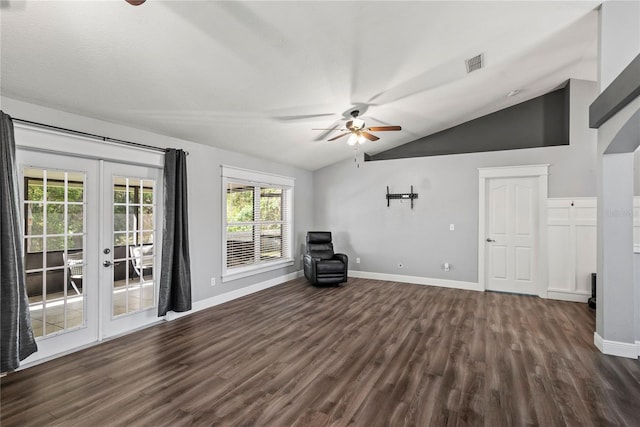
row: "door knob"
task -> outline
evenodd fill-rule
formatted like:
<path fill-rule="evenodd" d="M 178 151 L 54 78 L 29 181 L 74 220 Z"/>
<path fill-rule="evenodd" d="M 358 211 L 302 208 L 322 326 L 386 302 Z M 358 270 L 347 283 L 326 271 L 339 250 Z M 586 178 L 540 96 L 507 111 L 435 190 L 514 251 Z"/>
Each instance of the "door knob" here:
<path fill-rule="evenodd" d="M 486 242 L 495 242 L 495 240 L 490 238 L 488 238 L 487 237 Z"/>
<path fill-rule="evenodd" d="M 106 267 L 110 267 L 112 264 L 112 262 L 108 260 L 106 260 L 103 262 L 103 266 Z"/>

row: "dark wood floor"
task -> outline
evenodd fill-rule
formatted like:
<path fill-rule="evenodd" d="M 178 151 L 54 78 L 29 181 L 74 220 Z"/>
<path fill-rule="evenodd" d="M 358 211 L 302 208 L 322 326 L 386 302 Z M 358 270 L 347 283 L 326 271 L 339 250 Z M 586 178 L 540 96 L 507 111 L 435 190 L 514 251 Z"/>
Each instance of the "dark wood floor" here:
<path fill-rule="evenodd" d="M 1 423 L 2 427 L 60 425 L 97 426 L 113 425 L 142 426 L 218 425 L 277 426 L 321 426 L 330 425 L 381 426 L 451 426 L 455 425 L 502 426 L 536 425 L 545 426 L 640 426 L 640 361 L 601 355 L 593 346 L 594 314 L 586 305 L 495 293 L 484 293 L 352 278 L 340 288 L 313 288 L 302 278 L 171 322 L 165 323 L 11 375 L 1 379 Z"/>

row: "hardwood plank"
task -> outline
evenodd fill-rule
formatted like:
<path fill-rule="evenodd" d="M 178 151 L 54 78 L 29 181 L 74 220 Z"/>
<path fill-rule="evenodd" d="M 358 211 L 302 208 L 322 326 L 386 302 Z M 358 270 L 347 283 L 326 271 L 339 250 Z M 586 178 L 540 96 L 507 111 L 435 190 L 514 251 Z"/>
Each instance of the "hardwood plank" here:
<path fill-rule="evenodd" d="M 4 426 L 36 426 L 145 425 L 164 426 L 215 425 L 305 426 L 499 426 L 524 425 L 637 426 L 640 415 L 640 361 L 604 356 L 592 345 L 596 314 L 585 305 L 496 293 L 485 293 L 353 278 L 340 287 L 314 288 L 301 278 L 171 322 L 167 322 L 0 378 L 0 425 Z"/>

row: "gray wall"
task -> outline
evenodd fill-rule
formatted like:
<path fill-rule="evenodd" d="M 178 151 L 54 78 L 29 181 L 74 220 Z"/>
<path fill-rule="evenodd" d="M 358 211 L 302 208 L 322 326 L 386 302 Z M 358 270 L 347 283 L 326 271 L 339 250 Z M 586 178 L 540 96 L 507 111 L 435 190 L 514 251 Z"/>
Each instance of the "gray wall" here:
<path fill-rule="evenodd" d="M 634 324 L 636 325 L 635 330 L 635 341 L 640 343 L 640 278 L 640 254 L 634 252 L 634 267 L 635 299 L 635 308 L 634 306 L 635 314 L 635 320 Z"/>
<path fill-rule="evenodd" d="M 608 200 L 617 201 L 617 189 L 608 195 L 603 186 L 602 181 L 619 179 L 614 172 L 604 170 L 602 153 L 606 151 L 628 119 L 640 110 L 640 97 L 636 99 L 602 125 L 598 131 L 598 164 L 597 173 L 599 178 L 598 233 L 598 269 L 596 331 L 604 340 L 620 340 L 627 343 L 640 340 L 640 327 L 638 309 L 640 305 L 640 282 L 635 272 L 637 268 L 637 261 L 623 261 L 616 258 L 619 250 L 618 246 L 625 243 L 616 241 L 605 229 L 605 220 L 611 228 L 616 226 L 616 218 L 606 215 L 606 211 L 609 207 Z M 599 91 L 605 90 L 640 52 L 640 2 L 610 0 L 602 4 L 600 9 L 599 42 Z M 636 152 L 632 161 L 634 170 L 625 179 L 634 180 L 633 185 L 626 197 L 640 194 L 638 187 L 638 153 Z M 617 269 L 626 271 L 625 283 L 610 282 L 605 276 L 610 271 L 617 276 Z M 619 306 L 617 302 L 635 300 L 635 304 Z M 631 221 L 627 221 L 627 233 L 631 233 Z M 620 182 L 620 188 L 626 188 L 629 182 Z M 621 254 L 630 249 L 622 247 Z M 621 216 L 620 221 L 630 219 Z"/>
<path fill-rule="evenodd" d="M 392 160 L 361 163 L 359 169 L 351 159 L 314 172 L 315 228 L 333 230 L 336 249 L 350 254 L 350 268 L 363 271 L 473 282 L 478 282 L 478 168 L 550 163 L 549 197 L 576 197 L 596 195 L 595 157 L 596 153 L 596 132 L 588 128 L 588 107 L 599 91 L 595 82 L 573 80 L 571 89 L 570 145 L 553 147 Z M 409 192 L 411 184 L 419 196 L 412 211 L 407 201 L 392 200 L 388 209 L 385 201 L 386 185 L 392 193 Z M 451 272 L 444 272 L 440 266 L 445 261 L 453 265 Z M 449 224 L 455 224 L 455 231 L 449 231 Z M 355 264 L 356 257 L 361 257 L 361 264 Z M 405 266 L 400 270 L 397 263 L 401 263 Z"/>
<path fill-rule="evenodd" d="M 629 343 L 635 342 L 635 331 L 633 323 L 635 319 L 634 284 L 634 271 L 632 202 L 633 186 L 633 153 L 606 154 L 602 160 L 603 179 L 602 188 L 603 197 L 599 198 L 602 215 L 598 217 L 598 227 L 602 227 L 603 262 L 598 265 L 598 280 L 601 285 L 597 291 L 597 310 L 604 309 L 604 320 L 603 329 L 597 331 L 605 340 Z"/>
<path fill-rule="evenodd" d="M 307 230 L 312 228 L 313 214 L 313 176 L 311 172 L 274 162 L 152 133 L 145 131 L 43 107 L 4 97 L 1 99 L 3 111 L 15 117 L 67 128 L 160 147 L 180 148 L 189 151 L 188 164 L 190 248 L 193 291 L 193 301 L 196 302 L 207 298 L 301 270 L 301 262 L 298 255 L 294 266 L 275 270 L 269 272 L 224 283 L 221 282 L 222 257 L 222 230 L 221 165 L 223 164 L 291 177 L 295 178 L 294 201 L 294 248 L 298 248 L 303 244 Z M 216 287 L 210 285 L 212 276 L 216 278 Z M 141 159 L 146 153 L 140 152 Z"/>
<path fill-rule="evenodd" d="M 189 161 L 189 187 L 191 255 L 194 301 L 201 300 L 215 295 L 244 287 L 303 269 L 301 261 L 295 250 L 305 241 L 306 231 L 312 227 L 313 215 L 313 177 L 311 172 L 285 165 L 241 154 L 189 142 L 185 148 L 190 152 Z M 222 235 L 222 193 L 221 168 L 222 164 L 295 178 L 294 199 L 294 255 L 296 259 L 294 266 L 236 280 L 222 283 L 221 279 Z M 210 277 L 215 277 L 217 285 L 210 287 Z"/>
<path fill-rule="evenodd" d="M 634 196 L 640 196 L 640 149 L 637 149 L 634 153 Z"/>
<path fill-rule="evenodd" d="M 600 7 L 599 44 L 599 87 L 601 91 L 605 90 L 631 62 L 640 52 L 640 2 L 623 0 L 607 0 L 604 7 Z"/>

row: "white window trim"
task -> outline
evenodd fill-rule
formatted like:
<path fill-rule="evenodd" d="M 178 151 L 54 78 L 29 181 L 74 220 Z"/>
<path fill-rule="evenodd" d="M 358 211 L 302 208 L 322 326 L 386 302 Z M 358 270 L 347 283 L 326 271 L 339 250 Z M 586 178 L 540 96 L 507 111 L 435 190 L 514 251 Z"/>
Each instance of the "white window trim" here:
<path fill-rule="evenodd" d="M 225 165 L 221 165 L 222 173 L 222 201 L 221 205 L 222 215 L 222 240 L 221 244 L 222 248 L 222 282 L 226 282 L 294 265 L 293 251 L 294 217 L 293 209 L 294 203 L 294 190 L 295 178 L 261 172 Z M 238 267 L 228 270 L 226 264 L 227 253 L 226 232 L 227 227 L 226 204 L 226 196 L 227 186 L 229 182 L 253 184 L 257 186 L 273 186 L 282 187 L 290 191 L 288 203 L 290 204 L 289 210 L 290 220 L 289 243 L 290 253 L 290 257 L 285 259 L 280 259 L 269 262 L 260 263 L 242 267 Z"/>
<path fill-rule="evenodd" d="M 247 277 L 290 266 L 294 265 L 294 259 L 287 259 L 283 260 L 274 261 L 269 263 L 265 263 L 258 265 L 253 265 L 246 267 L 235 268 L 233 273 L 227 273 L 222 275 L 222 283 L 235 280 L 242 278 Z"/>
<path fill-rule="evenodd" d="M 225 165 L 221 165 L 222 171 L 222 177 L 225 178 L 237 179 L 260 185 L 274 185 L 294 188 L 295 178 L 273 174 L 256 171 Z"/>

